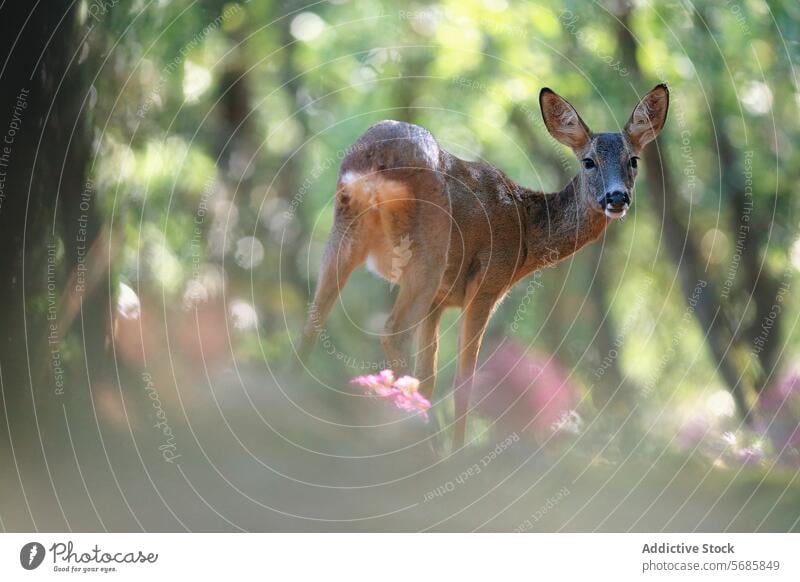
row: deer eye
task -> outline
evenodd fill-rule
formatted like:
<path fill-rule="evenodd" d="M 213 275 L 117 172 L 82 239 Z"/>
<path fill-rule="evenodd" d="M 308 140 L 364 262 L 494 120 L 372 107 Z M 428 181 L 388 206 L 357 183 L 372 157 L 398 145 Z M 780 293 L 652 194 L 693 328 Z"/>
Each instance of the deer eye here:
<path fill-rule="evenodd" d="M 582 160 L 583 166 L 586 169 L 592 169 L 596 167 L 596 165 L 594 161 L 590 158 L 586 158 Z"/>
<path fill-rule="evenodd" d="M 632 156 L 629 161 L 631 168 L 636 169 L 638 166 L 638 162 L 639 158 L 635 156 Z"/>

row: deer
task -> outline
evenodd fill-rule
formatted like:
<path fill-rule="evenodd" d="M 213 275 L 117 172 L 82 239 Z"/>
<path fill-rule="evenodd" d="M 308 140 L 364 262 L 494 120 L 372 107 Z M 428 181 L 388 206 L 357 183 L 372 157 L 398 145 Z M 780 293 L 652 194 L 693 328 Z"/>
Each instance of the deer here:
<path fill-rule="evenodd" d="M 593 133 L 569 102 L 547 87 L 540 90 L 539 103 L 546 130 L 558 142 L 570 148 L 580 162 L 579 172 L 561 191 L 553 193 L 534 191 L 518 184 L 493 165 L 483 161 L 465 161 L 444 150 L 428 130 L 412 123 L 387 120 L 372 125 L 343 155 L 336 184 L 333 225 L 325 247 L 314 296 L 310 305 L 298 354 L 302 362 L 311 351 L 324 322 L 354 269 L 361 264 L 399 288 L 381 338 L 387 361 L 395 364 L 398 375 L 409 371 L 412 346 L 416 343 L 414 376 L 420 381 L 420 394 L 431 400 L 436 382 L 439 324 L 445 308 L 460 308 L 457 364 L 453 389 L 454 411 L 453 447 L 456 451 L 464 446 L 468 408 L 482 339 L 494 309 L 516 283 L 538 270 L 562 261 L 599 238 L 611 222 L 625 216 L 632 203 L 640 151 L 658 136 L 665 125 L 669 102 L 669 89 L 662 82 L 640 99 L 621 132 Z"/>

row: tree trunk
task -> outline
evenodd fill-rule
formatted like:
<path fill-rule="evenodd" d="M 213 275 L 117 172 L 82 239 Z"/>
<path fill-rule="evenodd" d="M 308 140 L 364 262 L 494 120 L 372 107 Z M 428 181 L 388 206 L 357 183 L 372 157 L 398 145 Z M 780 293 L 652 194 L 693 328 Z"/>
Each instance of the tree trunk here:
<path fill-rule="evenodd" d="M 696 294 L 697 285 L 702 285 L 702 290 L 693 309 L 693 313 L 705 336 L 705 342 L 718 372 L 745 418 L 749 419 L 748 385 L 744 385 L 745 379 L 734 360 L 734 338 L 726 317 L 721 312 L 721 300 L 719 291 L 704 267 L 705 262 L 690 229 L 682 225 L 678 203 L 678 191 L 668 159 L 660 154 L 659 150 L 651 145 L 644 152 L 646 171 L 646 185 L 657 217 L 661 223 L 661 230 L 669 255 L 677 267 L 683 292 L 687 300 Z M 618 42 L 621 48 L 622 59 L 635 81 L 642 84 L 642 73 L 636 58 L 636 43 L 630 29 L 630 5 L 620 3 L 619 20 L 616 25 Z"/>
<path fill-rule="evenodd" d="M 18 511 L 23 505 L 23 490 L 46 491 L 51 474 L 47 459 L 65 454 L 65 415 L 89 398 L 89 391 L 77 379 L 93 373 L 108 362 L 104 352 L 108 311 L 108 287 L 96 283 L 103 267 L 92 263 L 90 257 L 101 230 L 95 210 L 93 186 L 84 179 L 92 144 L 85 119 L 88 86 L 79 57 L 80 39 L 87 29 L 79 29 L 77 3 L 54 1 L 46 4 L 6 3 L 0 10 L 0 43 L 7 58 L 0 101 L 0 243 L 4 249 L 0 261 L 0 286 L 4 291 L 4 301 L 0 305 L 0 440 L 13 443 L 13 460 L 10 448 L 0 447 L 0 465 L 18 467 L 18 487 L 0 495 L 0 512 L 8 515 Z M 57 491 L 49 495 L 39 495 L 27 521 L 17 521 L 16 529 L 34 527 L 36 517 L 48 516 L 46 522 L 53 525 L 64 512 Z M 72 328 L 81 332 L 73 335 L 67 350 L 63 340 Z"/>
<path fill-rule="evenodd" d="M 11 4 L 2 9 L 2 40 L 8 60 L 0 106 L 4 180 L 0 210 L 0 235 L 4 250 L 0 271 L 0 282 L 7 296 L 0 309 L 0 357 L 7 411 L 11 417 L 28 417 L 35 396 L 37 408 L 53 405 L 65 394 L 66 363 L 61 359 L 59 340 L 67 333 L 71 321 L 59 319 L 66 296 L 80 296 L 84 273 L 76 280 L 79 262 L 83 261 L 100 231 L 94 208 L 90 183 L 86 184 L 85 171 L 90 150 L 90 141 L 83 113 L 88 90 L 77 59 L 69 64 L 78 46 L 77 10 L 67 1 L 34 8 L 24 3 Z M 83 321 L 88 341 L 87 353 L 102 353 L 106 312 L 103 307 L 106 288 L 82 295 L 85 303 L 91 307 Z M 68 288 L 65 284 L 69 276 L 76 287 Z"/>

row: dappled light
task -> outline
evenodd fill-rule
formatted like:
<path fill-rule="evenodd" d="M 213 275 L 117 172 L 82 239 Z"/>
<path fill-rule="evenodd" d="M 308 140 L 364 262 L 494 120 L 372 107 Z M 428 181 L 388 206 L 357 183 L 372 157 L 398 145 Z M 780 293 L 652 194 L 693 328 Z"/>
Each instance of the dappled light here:
<path fill-rule="evenodd" d="M 792 0 L 703 3 L 451 0 L 394 3 L 387 0 L 142 2 L 118 0 L 107 11 L 91 1 L 0 8 L 9 67 L 4 69 L 0 161 L 0 234 L 3 244 L 0 374 L 0 527 L 11 531 L 343 531 L 800 531 L 800 222 L 800 89 L 797 84 L 798 7 Z"/>

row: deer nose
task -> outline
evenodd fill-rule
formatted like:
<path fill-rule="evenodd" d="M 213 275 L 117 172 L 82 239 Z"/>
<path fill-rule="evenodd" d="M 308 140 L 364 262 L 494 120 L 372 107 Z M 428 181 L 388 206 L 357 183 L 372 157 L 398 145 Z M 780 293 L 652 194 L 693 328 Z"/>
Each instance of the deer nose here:
<path fill-rule="evenodd" d="M 605 198 L 606 207 L 615 211 L 621 211 L 630 205 L 630 198 L 627 192 L 617 190 L 615 191 L 606 193 Z"/>

